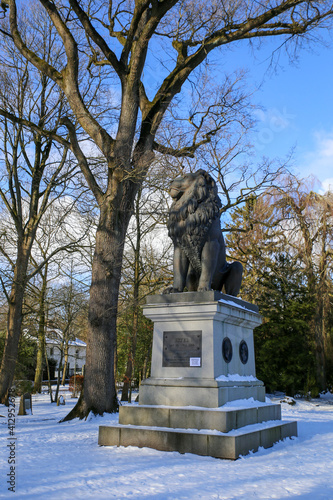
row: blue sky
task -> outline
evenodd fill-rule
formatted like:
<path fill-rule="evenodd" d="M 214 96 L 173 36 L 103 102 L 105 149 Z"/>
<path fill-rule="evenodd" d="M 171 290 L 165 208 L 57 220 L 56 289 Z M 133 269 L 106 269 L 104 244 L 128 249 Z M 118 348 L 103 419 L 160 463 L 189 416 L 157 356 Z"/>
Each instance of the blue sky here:
<path fill-rule="evenodd" d="M 212 78 L 224 78 L 223 74 L 231 74 L 237 70 L 247 70 L 246 84 L 250 93 L 256 89 L 251 99 L 255 105 L 262 106 L 255 113 L 257 122 L 255 131 L 252 136 L 255 155 L 250 162 L 260 164 L 263 156 L 273 160 L 278 158 L 283 161 L 294 151 L 289 165 L 293 172 L 301 178 L 312 175 L 320 181 L 313 188 L 320 192 L 326 192 L 330 187 L 333 192 L 333 101 L 332 97 L 333 79 L 333 34 L 323 31 L 318 34 L 325 39 L 325 44 L 317 42 L 305 42 L 303 48 L 299 48 L 296 52 L 297 59 L 291 60 L 284 47 L 277 50 L 283 42 L 282 36 L 262 39 L 261 48 L 255 46 L 251 48 L 247 41 L 239 41 L 212 52 L 209 59 L 213 64 Z M 156 90 L 156 84 L 162 77 L 163 72 L 168 70 L 168 64 L 164 69 L 159 63 L 159 50 L 152 57 L 151 67 L 145 69 L 148 93 L 151 85 L 151 98 Z M 273 52 L 276 56 L 270 65 Z M 170 67 L 175 63 L 169 59 Z M 183 97 L 187 93 L 183 89 Z"/>
<path fill-rule="evenodd" d="M 332 39 L 329 47 L 319 44 L 312 44 L 298 52 L 298 61 L 292 65 L 283 48 L 279 53 L 279 66 L 276 71 L 269 70 L 270 55 L 280 42 L 276 39 L 265 42 L 262 49 L 255 51 L 253 56 L 247 46 L 239 47 L 231 54 L 236 63 L 249 69 L 249 83 L 260 86 L 254 97 L 254 101 L 264 107 L 263 111 L 257 111 L 256 116 L 258 121 L 254 141 L 257 157 L 264 155 L 270 158 L 278 157 L 283 158 L 294 148 L 293 153 L 294 172 L 303 177 L 314 175 L 323 185 L 317 186 L 318 190 L 327 190 L 330 184 L 333 191 L 333 101 L 332 97 L 333 77 L 333 66 L 332 62 L 333 48 Z"/>

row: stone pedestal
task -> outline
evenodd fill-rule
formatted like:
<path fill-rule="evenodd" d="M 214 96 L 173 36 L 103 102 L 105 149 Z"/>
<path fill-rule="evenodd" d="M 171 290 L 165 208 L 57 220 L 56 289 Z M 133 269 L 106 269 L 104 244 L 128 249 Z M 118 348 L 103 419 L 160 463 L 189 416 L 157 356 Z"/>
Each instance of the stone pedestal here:
<path fill-rule="evenodd" d="M 156 405 L 218 407 L 232 400 L 253 398 L 259 401 L 265 401 L 265 390 L 262 382 L 256 379 L 253 337 L 253 329 L 262 323 L 257 307 L 241 300 L 215 291 L 208 292 L 195 292 L 152 296 L 147 299 L 148 303 L 143 310 L 144 315 L 154 321 L 154 329 L 151 374 L 150 378 L 142 382 L 139 395 L 140 404 Z"/>
<path fill-rule="evenodd" d="M 142 312 L 154 322 L 151 377 L 141 383 L 139 394 L 139 406 L 121 406 L 118 426 L 100 427 L 98 444 L 105 445 L 151 447 L 159 450 L 187 452 L 233 459 L 252 450 L 257 450 L 259 446 L 267 447 L 280 440 L 297 434 L 297 424 L 293 422 L 281 422 L 280 405 L 265 404 L 265 389 L 263 383 L 256 378 L 253 336 L 253 329 L 262 322 L 257 307 L 242 300 L 214 291 L 151 296 Z M 234 400 L 244 400 L 242 408 L 229 408 Z"/>

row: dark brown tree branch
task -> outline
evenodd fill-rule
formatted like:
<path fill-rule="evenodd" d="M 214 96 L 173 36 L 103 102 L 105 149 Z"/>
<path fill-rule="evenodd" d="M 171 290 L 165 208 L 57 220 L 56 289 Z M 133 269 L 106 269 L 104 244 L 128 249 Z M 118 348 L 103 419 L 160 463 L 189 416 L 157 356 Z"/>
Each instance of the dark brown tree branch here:
<path fill-rule="evenodd" d="M 114 52 L 110 48 L 103 37 L 99 34 L 90 21 L 88 16 L 80 6 L 78 0 L 69 0 L 70 5 L 76 14 L 82 25 L 86 33 L 91 39 L 101 50 L 109 64 L 111 64 L 114 69 L 121 80 L 123 77 L 125 72 L 125 68 L 123 64 L 119 62 Z"/>
<path fill-rule="evenodd" d="M 33 64 L 40 69 L 43 73 L 47 75 L 54 81 L 60 85 L 62 79 L 62 75 L 52 66 L 45 60 L 38 57 L 36 53 L 29 49 L 22 39 L 17 23 L 17 17 L 16 0 L 10 0 L 8 3 L 10 7 L 9 16 L 11 36 L 15 44 L 18 48 L 24 57 Z"/>
<path fill-rule="evenodd" d="M 65 139 L 61 136 L 53 131 L 45 130 L 47 129 L 42 128 L 31 121 L 16 116 L 12 113 L 9 112 L 4 109 L 0 109 L 0 115 L 8 119 L 13 123 L 19 124 L 25 127 L 29 130 L 34 130 L 42 136 L 47 137 L 57 142 L 63 146 L 68 148 L 72 148 L 70 142 Z"/>
<path fill-rule="evenodd" d="M 76 157 L 78 161 L 83 174 L 91 190 L 94 195 L 96 200 L 99 205 L 102 203 L 103 193 L 89 167 L 88 162 L 80 147 L 78 142 L 75 128 L 73 123 L 67 118 L 63 118 L 62 123 L 67 127 L 69 134 L 70 138 L 71 148 Z"/>
<path fill-rule="evenodd" d="M 148 131 L 154 135 L 163 117 L 164 113 L 174 96 L 179 93 L 184 83 L 188 78 L 192 71 L 197 68 L 213 49 L 232 42 L 243 39 L 258 38 L 265 36 L 290 35 L 292 36 L 305 33 L 309 27 L 330 16 L 333 14 L 333 9 L 331 8 L 323 14 L 319 14 L 314 17 L 301 22 L 283 23 L 279 21 L 275 23 L 269 23 L 269 21 L 289 11 L 292 7 L 308 3 L 303 0 L 286 0 L 277 6 L 268 10 L 264 13 L 252 19 L 248 19 L 242 23 L 228 25 L 195 44 L 200 46 L 195 53 L 187 56 L 186 46 L 190 46 L 192 44 L 181 41 L 174 41 L 173 45 L 177 50 L 179 55 L 176 66 L 162 84 L 150 106 L 146 106 L 142 110 L 144 114 L 143 119 L 144 123 L 143 125 L 144 133 L 148 133 Z"/>

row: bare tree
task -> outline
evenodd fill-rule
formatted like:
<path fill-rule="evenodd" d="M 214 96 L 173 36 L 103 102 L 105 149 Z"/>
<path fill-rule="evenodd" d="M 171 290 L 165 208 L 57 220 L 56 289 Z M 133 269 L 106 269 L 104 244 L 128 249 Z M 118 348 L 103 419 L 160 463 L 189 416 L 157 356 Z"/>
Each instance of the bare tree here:
<path fill-rule="evenodd" d="M 63 94 L 55 83 L 26 60 L 1 30 L 2 43 L 0 56 L 2 65 L 1 75 L 0 108 L 2 139 L 0 146 L 3 152 L 3 175 L 0 187 L 3 214 L 1 249 L 2 257 L 6 260 L 8 273 L 3 274 L 3 288 L 10 304 L 8 318 L 15 314 L 18 319 L 22 305 L 22 297 L 29 279 L 43 267 L 45 260 L 39 259 L 37 268 L 27 269 L 29 258 L 33 252 L 36 234 L 46 213 L 52 205 L 53 216 L 51 226 L 63 227 L 61 234 L 64 235 L 64 225 L 69 224 L 68 215 L 80 198 L 79 213 L 89 215 L 91 223 L 94 203 L 82 182 L 83 177 L 77 168 L 77 162 L 68 154 L 71 146 L 66 137 L 67 131 L 61 124 L 62 117 L 69 114 L 69 108 Z M 27 43 L 31 43 L 39 49 L 41 56 L 56 65 L 62 64 L 63 50 L 56 40 L 56 31 L 43 8 L 38 5 L 30 11 L 24 19 L 22 35 Z M 22 318 L 10 326 L 0 374 L 0 396 L 6 398 L 6 393 L 11 384 L 16 358 L 16 351 Z M 63 242 L 54 232 L 53 247 L 47 256 L 47 262 L 62 249 L 77 246 L 77 242 L 86 231 L 78 217 L 74 214 L 73 228 L 68 227 L 67 234 L 71 233 L 70 238 Z M 95 79 L 94 89 L 88 85 L 82 90 L 85 99 L 94 101 L 95 90 L 100 88 Z M 95 171 L 98 176 L 98 160 L 95 159 L 96 166 Z M 80 227 L 80 234 L 76 233 L 75 227 Z M 12 282 L 16 292 L 11 291 Z M 60 217 L 55 222 L 55 214 Z M 61 130 L 66 134 L 58 135 Z M 15 265 L 18 272 L 15 276 Z"/>
<path fill-rule="evenodd" d="M 49 316 L 49 322 L 52 322 L 55 327 L 61 331 L 62 336 L 60 345 L 58 347 L 60 350 L 60 358 L 58 368 L 57 385 L 55 399 L 57 402 L 59 389 L 61 381 L 61 371 L 62 373 L 62 383 L 65 384 L 65 377 L 68 363 L 69 349 L 70 342 L 75 340 L 80 337 L 77 320 L 80 314 L 87 304 L 87 287 L 79 286 L 75 278 L 74 260 L 72 261 L 70 267 L 68 279 L 61 285 L 52 290 L 52 295 L 53 309 L 52 316 Z"/>
<path fill-rule="evenodd" d="M 39 132 L 30 132 L 20 123 L 13 123 L 10 118 L 13 115 L 32 118 L 40 124 L 47 124 L 57 130 L 64 108 L 64 99 L 50 79 L 42 74 L 29 72 L 29 65 L 17 50 L 10 53 L 12 47 L 4 46 L 2 52 L 2 60 L 0 100 L 1 110 L 0 145 L 2 156 L 0 168 L 2 173 L 0 185 L 0 195 L 4 218 L 3 228 L 0 244 L 0 252 L 10 267 L 10 282 L 5 284 L 5 275 L 1 278 L 4 291 L 7 297 L 8 303 L 7 334 L 0 375 L 0 392 L 2 400 L 6 399 L 7 391 L 13 379 L 22 319 L 22 305 L 29 274 L 28 265 L 37 229 L 43 216 L 53 202 L 65 192 L 75 169 L 67 163 L 67 147 L 54 146 L 52 139 L 43 137 Z M 45 57 L 52 49 L 52 40 L 45 39 Z"/>
<path fill-rule="evenodd" d="M 117 405 L 114 378 L 114 352 L 116 345 L 116 326 L 118 294 L 126 230 L 132 213 L 135 196 L 156 154 L 183 156 L 193 155 L 198 147 L 209 140 L 212 133 L 198 133 L 194 125 L 192 138 L 176 150 L 158 142 L 158 133 L 163 119 L 167 119 L 170 104 L 182 90 L 190 78 L 196 79 L 196 86 L 201 81 L 199 68 L 213 50 L 239 40 L 250 40 L 272 36 L 299 39 L 312 29 L 330 22 L 333 11 L 330 2 L 313 2 L 298 0 L 252 3 L 242 1 L 225 3 L 166 0 L 139 0 L 131 2 L 97 2 L 93 0 L 77 0 L 61 1 L 39 0 L 56 28 L 66 56 L 66 63 L 56 66 L 42 56 L 38 48 L 22 38 L 20 20 L 23 6 L 14 0 L 7 0 L 1 4 L 9 16 L 10 32 L 5 32 L 28 61 L 60 86 L 76 119 L 104 157 L 106 167 L 104 186 L 98 182 L 81 147 L 72 121 L 68 117 L 64 122 L 68 128 L 72 148 L 100 209 L 92 276 L 89 317 L 90 327 L 87 350 L 87 361 L 84 393 L 71 416 L 85 416 L 91 410 L 97 413 L 116 411 Z M 116 121 L 110 121 L 110 116 L 91 112 L 83 97 L 79 79 L 79 70 L 81 57 L 88 58 L 87 75 L 93 78 L 101 71 L 110 80 L 112 73 L 117 79 L 110 97 L 116 100 L 118 94 Z M 160 80 L 155 86 L 156 90 L 147 87 L 149 65 L 153 63 L 153 52 L 164 53 L 161 63 Z"/>
<path fill-rule="evenodd" d="M 52 208 L 52 212 L 45 213 L 37 232 L 31 257 L 31 265 L 30 276 L 36 275 L 36 270 L 38 270 L 39 283 L 33 287 L 31 282 L 28 289 L 33 288 L 31 293 L 36 295 L 38 303 L 37 309 L 38 323 L 37 341 L 38 345 L 34 389 L 36 393 L 40 391 L 42 376 L 42 367 L 45 350 L 45 338 L 48 322 L 54 318 L 55 310 L 60 310 L 60 303 L 65 307 L 73 307 L 72 301 L 79 295 L 73 293 L 74 277 L 78 280 L 86 280 L 88 266 L 82 263 L 84 254 L 90 249 L 89 240 L 91 227 L 89 219 L 79 213 L 75 205 L 80 201 L 74 197 L 70 203 L 67 198 L 66 203 L 55 203 Z M 51 299 L 49 295 L 52 283 L 59 281 L 63 282 L 63 293 L 59 295 L 57 300 Z M 66 363 L 66 350 L 68 350 L 68 335 L 64 335 L 64 355 Z M 67 333 L 69 327 L 60 324 L 56 327 Z M 85 283 L 79 285 L 87 288 L 89 284 Z M 72 286 L 67 290 L 67 280 Z M 73 317 L 67 321 L 72 324 Z"/>
<path fill-rule="evenodd" d="M 40 271 L 41 281 L 41 287 L 37 288 L 38 306 L 37 316 L 38 316 L 37 345 L 37 354 L 35 374 L 34 381 L 34 392 L 41 392 L 42 383 L 43 377 L 43 362 L 46 349 L 46 344 L 45 340 L 47 319 L 47 296 L 48 274 L 48 270 L 49 264 L 47 261 L 45 265 Z"/>

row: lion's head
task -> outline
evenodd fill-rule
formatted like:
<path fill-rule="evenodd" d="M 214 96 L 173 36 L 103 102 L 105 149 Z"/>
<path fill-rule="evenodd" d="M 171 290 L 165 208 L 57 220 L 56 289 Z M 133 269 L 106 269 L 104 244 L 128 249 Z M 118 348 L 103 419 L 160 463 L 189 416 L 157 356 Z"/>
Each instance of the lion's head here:
<path fill-rule="evenodd" d="M 213 178 L 205 171 L 201 169 L 196 172 L 187 174 L 182 177 L 176 178 L 170 185 L 170 194 L 174 201 L 170 209 L 169 220 L 167 225 L 169 234 L 174 243 L 182 248 L 195 270 L 200 273 L 201 269 L 200 257 L 202 249 L 206 240 L 206 236 L 214 220 L 219 217 L 221 202 L 218 196 L 217 187 Z"/>

